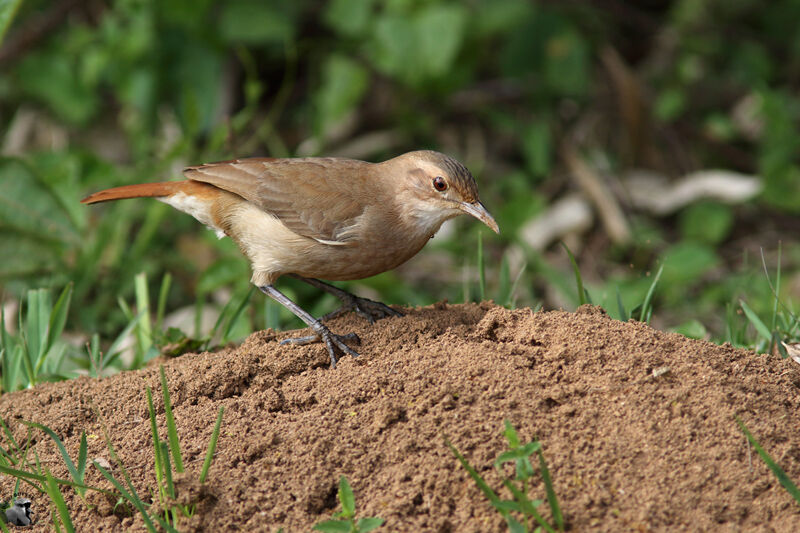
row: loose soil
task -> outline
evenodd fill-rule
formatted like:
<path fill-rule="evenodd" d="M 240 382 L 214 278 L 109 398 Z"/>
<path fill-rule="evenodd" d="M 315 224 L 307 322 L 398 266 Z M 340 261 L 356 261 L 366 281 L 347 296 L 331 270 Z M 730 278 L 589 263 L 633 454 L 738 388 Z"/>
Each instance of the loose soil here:
<path fill-rule="evenodd" d="M 492 461 L 505 449 L 503 420 L 511 420 L 524 440 L 540 439 L 570 531 L 800 531 L 800 509 L 747 443 L 733 416 L 737 414 L 790 476 L 800 482 L 800 366 L 788 360 L 656 331 L 641 323 L 613 321 L 598 308 L 584 306 L 574 313 L 509 310 L 486 303 L 408 309 L 405 317 L 380 320 L 372 328 L 354 314 L 332 321 L 334 332 L 355 331 L 362 339 L 360 358 L 344 357 L 333 371 L 322 345 L 282 346 L 277 342 L 298 333 L 265 331 L 250 336 L 243 344 L 213 353 L 187 354 L 164 362 L 188 474 L 177 480 L 181 498 L 198 502 L 197 514 L 180 527 L 188 531 L 305 531 L 337 510 L 336 491 L 339 475 L 346 475 L 355 491 L 358 516 L 380 516 L 387 522 L 379 531 L 502 532 L 506 526 L 444 444 L 445 434 L 497 491 L 506 495 Z M 101 380 L 83 378 L 0 396 L 0 414 L 20 439 L 26 434 L 21 419 L 43 423 L 60 435 L 71 455 L 76 458 L 81 431 L 89 433 L 89 457 L 112 461 L 103 438 L 103 423 L 140 495 L 156 487 L 145 386 L 153 387 L 162 436 L 165 428 L 157 365 Z M 90 508 L 66 488 L 65 497 L 79 531 L 142 530 L 142 519 L 114 514 L 112 504 L 96 493 L 89 497 Z M 225 405 L 223 428 L 208 483 L 201 487 L 196 483 L 218 406 Z M 56 476 L 69 477 L 51 440 L 39 433 L 34 449 Z M 23 494 L 32 500 L 40 531 L 51 528 L 47 498 L 23 484 Z M 88 467 L 87 482 L 109 487 L 94 467 Z M 3 476 L 0 489 L 7 498 L 13 481 Z M 545 495 L 539 481 L 531 489 L 535 496 Z"/>

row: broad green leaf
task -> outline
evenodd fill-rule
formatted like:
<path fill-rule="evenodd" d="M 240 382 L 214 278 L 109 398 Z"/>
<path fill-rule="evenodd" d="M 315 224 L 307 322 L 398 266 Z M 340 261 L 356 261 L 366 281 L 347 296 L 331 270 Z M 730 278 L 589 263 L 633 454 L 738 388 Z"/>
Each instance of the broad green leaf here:
<path fill-rule="evenodd" d="M 447 73 L 451 68 L 455 58 L 461 47 L 467 18 L 466 7 L 460 3 L 430 3 L 419 14 L 415 24 L 416 37 L 419 50 L 417 59 L 418 63 L 430 77 L 438 77 Z"/>
<path fill-rule="evenodd" d="M 772 337 L 769 329 L 744 300 L 740 300 L 740 304 L 744 313 L 749 321 L 764 340 L 770 341 Z"/>
<path fill-rule="evenodd" d="M 355 513 L 355 498 L 351 486 L 345 477 L 341 476 L 339 481 L 338 496 L 342 506 L 342 515 L 347 518 L 352 518 Z"/>
<path fill-rule="evenodd" d="M 73 289 L 73 284 L 69 283 L 63 290 L 58 299 L 49 317 L 48 326 L 48 332 L 46 344 L 44 351 L 45 353 L 50 350 L 54 343 L 61 335 L 65 326 L 69 310 Z"/>
<path fill-rule="evenodd" d="M 315 101 L 319 111 L 319 119 L 322 133 L 324 132 L 356 107 L 362 98 L 367 88 L 368 75 L 364 67 L 346 56 L 335 54 L 327 58 L 322 70 L 322 82 L 318 91 L 315 96 Z"/>
<path fill-rule="evenodd" d="M 323 15 L 325 22 L 343 36 L 352 37 L 357 37 L 363 35 L 368 28 L 369 23 L 372 19 L 372 13 L 375 0 L 331 0 L 327 5 Z"/>
<path fill-rule="evenodd" d="M 716 244 L 723 241 L 729 234 L 733 224 L 733 212 L 729 206 L 708 202 L 703 202 L 690 206 L 682 211 L 679 218 L 681 232 L 684 238 L 711 244 Z"/>
<path fill-rule="evenodd" d="M 525 157 L 528 170 L 532 173 L 534 177 L 540 178 L 546 176 L 550 171 L 553 150 L 550 126 L 547 120 L 542 118 L 531 121 L 526 127 L 521 136 L 522 147 Z"/>
<path fill-rule="evenodd" d="M 223 39 L 232 42 L 238 42 L 252 45 L 282 43 L 293 38 L 294 29 L 293 22 L 286 10 L 281 8 L 278 2 L 251 0 L 232 0 L 224 3 L 219 20 L 219 31 Z"/>
<path fill-rule="evenodd" d="M 22 2 L 22 0 L 0 0 L 0 43 L 2 43 L 5 34 L 11 24 L 18 9 Z"/>
<path fill-rule="evenodd" d="M 692 319 L 672 328 L 672 331 L 693 339 L 704 339 L 707 335 L 707 331 L 704 325 L 696 319 Z"/>
<path fill-rule="evenodd" d="M 379 527 L 384 524 L 385 520 L 381 518 L 375 517 L 366 517 L 358 520 L 356 526 L 359 533 L 367 533 Z"/>
<path fill-rule="evenodd" d="M 320 531 L 328 533 L 351 533 L 351 527 L 349 521 L 326 520 L 317 524 L 312 527 L 313 530 Z"/>

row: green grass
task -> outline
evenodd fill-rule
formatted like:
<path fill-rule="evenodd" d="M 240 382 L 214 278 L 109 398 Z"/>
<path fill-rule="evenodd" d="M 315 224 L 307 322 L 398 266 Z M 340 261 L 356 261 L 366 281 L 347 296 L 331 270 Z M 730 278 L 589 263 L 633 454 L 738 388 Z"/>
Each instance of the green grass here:
<path fill-rule="evenodd" d="M 356 520 L 356 504 L 354 494 L 347 479 L 343 476 L 340 476 L 337 498 L 341 504 L 342 510 L 335 513 L 332 519 L 323 521 L 314 525 L 312 529 L 316 531 L 320 531 L 328 533 L 367 533 L 376 529 L 385 523 L 384 519 L 374 517 L 367 517 Z"/>
<path fill-rule="evenodd" d="M 786 473 L 762 447 L 738 416 L 735 419 L 741 430 L 745 435 L 749 443 L 755 449 L 759 456 L 798 505 L 800 505 L 800 490 L 794 482 L 789 477 Z"/>
<path fill-rule="evenodd" d="M 185 471 L 165 373 L 162 365 L 160 369 L 160 377 L 167 429 L 167 441 L 161 440 L 157 428 L 155 411 L 150 388 L 146 388 L 146 393 L 153 446 L 153 460 L 157 483 L 156 489 L 148 492 L 157 494 L 164 515 L 153 515 L 150 510 L 149 498 L 142 498 L 134 486 L 126 468 L 119 458 L 104 425 L 103 432 L 110 455 L 122 477 L 121 481 L 95 460 L 91 462 L 113 486 L 114 490 L 103 489 L 85 484 L 87 449 L 86 433 L 82 431 L 77 461 L 73 461 L 60 438 L 52 429 L 35 422 L 24 422 L 28 427 L 28 437 L 23 447 L 16 441 L 3 421 L 2 427 L 6 445 L 0 447 L 0 473 L 7 474 L 16 480 L 14 496 L 18 495 L 20 483 L 26 483 L 39 493 L 50 498 L 54 508 L 53 521 L 55 530 L 74 531 L 72 521 L 61 492 L 61 487 L 72 487 L 86 505 L 85 494 L 90 490 L 104 493 L 139 513 L 148 531 L 155 533 L 161 528 L 169 532 L 176 532 L 182 520 L 191 517 L 196 511 L 196 503 L 180 504 L 176 502 L 178 494 L 173 483 L 173 475 Z M 72 480 L 55 478 L 48 469 L 42 466 L 35 453 L 33 461 L 29 457 L 33 429 L 42 431 L 50 438 L 58 450 Z M 204 461 L 198 476 L 200 483 L 206 483 L 219 437 L 224 410 L 221 405 L 211 433 Z"/>
<path fill-rule="evenodd" d="M 452 443 L 445 436 L 445 443 L 490 503 L 505 520 L 511 533 L 528 533 L 537 524 L 535 531 L 542 530 L 552 533 L 565 530 L 565 522 L 542 451 L 542 444 L 536 440 L 522 445 L 516 431 L 509 421 L 505 421 L 504 435 L 507 441 L 509 449 L 498 456 L 494 463 L 504 485 L 511 495 L 513 499 L 501 499 L 474 467 L 469 463 Z M 539 499 L 531 500 L 528 494 L 532 480 L 537 472 L 532 466 L 530 457 L 535 454 L 538 458 L 538 472 L 545 489 L 545 500 Z M 509 479 L 503 475 L 503 465 L 509 462 L 514 462 L 515 475 L 513 479 Z M 538 509 L 547 500 L 552 522 L 545 519 Z"/>

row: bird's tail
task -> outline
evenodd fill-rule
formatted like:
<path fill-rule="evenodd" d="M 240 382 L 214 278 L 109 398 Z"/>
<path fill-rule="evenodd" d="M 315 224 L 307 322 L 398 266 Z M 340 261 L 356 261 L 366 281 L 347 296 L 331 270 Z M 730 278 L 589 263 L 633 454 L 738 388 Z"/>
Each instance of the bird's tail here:
<path fill-rule="evenodd" d="M 204 189 L 209 188 L 204 184 L 188 180 L 182 181 L 162 182 L 127 185 L 108 189 L 96 192 L 81 200 L 81 203 L 87 204 L 91 204 L 115 200 L 144 197 L 167 197 L 179 192 L 193 193 L 196 188 Z"/>

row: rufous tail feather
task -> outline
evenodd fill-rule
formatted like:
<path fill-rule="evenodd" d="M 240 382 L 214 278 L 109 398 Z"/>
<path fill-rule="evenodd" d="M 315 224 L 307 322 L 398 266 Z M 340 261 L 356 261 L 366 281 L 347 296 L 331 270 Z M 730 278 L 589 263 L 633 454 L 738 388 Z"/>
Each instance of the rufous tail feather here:
<path fill-rule="evenodd" d="M 183 192 L 188 194 L 207 193 L 209 189 L 216 189 L 215 187 L 202 183 L 190 180 L 181 181 L 162 182 L 127 185 L 104 190 L 94 193 L 81 200 L 81 203 L 87 204 L 91 204 L 115 200 L 144 197 L 166 197 L 179 192 Z"/>

